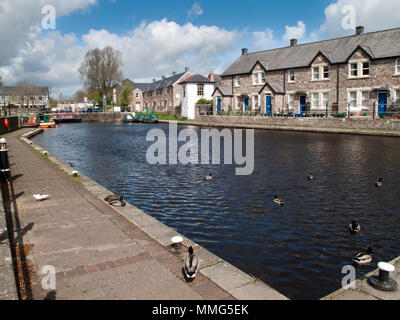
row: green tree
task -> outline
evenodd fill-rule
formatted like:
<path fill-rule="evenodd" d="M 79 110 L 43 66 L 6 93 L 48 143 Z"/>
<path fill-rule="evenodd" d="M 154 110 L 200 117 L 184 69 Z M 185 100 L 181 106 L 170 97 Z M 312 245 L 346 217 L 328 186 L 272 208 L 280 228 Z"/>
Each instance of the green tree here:
<path fill-rule="evenodd" d="M 129 83 L 123 87 L 120 93 L 120 105 L 123 107 L 128 107 L 131 102 L 132 92 L 133 88 L 132 87 Z"/>
<path fill-rule="evenodd" d="M 112 88 L 116 86 L 120 81 L 122 77 L 122 73 L 120 70 L 122 63 L 122 56 L 120 52 L 110 47 L 106 47 L 103 49 L 95 49 L 87 52 L 79 69 L 80 75 L 86 86 L 96 89 L 99 93 L 101 97 L 105 94 L 106 95 L 112 93 Z"/>

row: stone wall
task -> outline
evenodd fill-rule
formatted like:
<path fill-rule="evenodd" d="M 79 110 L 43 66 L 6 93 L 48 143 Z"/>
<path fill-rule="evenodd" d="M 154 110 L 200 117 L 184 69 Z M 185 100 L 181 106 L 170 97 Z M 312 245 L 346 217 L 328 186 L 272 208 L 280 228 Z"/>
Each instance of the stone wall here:
<path fill-rule="evenodd" d="M 1 134 L 16 130 L 20 128 L 19 122 L 19 118 L 17 116 L 14 116 L 10 117 L 1 117 L 0 120 L 0 134 Z M 8 122 L 8 126 L 7 124 Z"/>
<path fill-rule="evenodd" d="M 122 121 L 124 113 L 82 113 L 78 115 L 82 118 L 82 122 L 113 122 Z"/>
<path fill-rule="evenodd" d="M 235 124 L 244 125 L 259 125 L 272 126 L 289 127 L 318 128 L 328 128 L 351 129 L 390 130 L 396 130 L 400 131 L 400 120 L 384 120 L 378 119 L 374 120 L 358 119 L 333 119 L 311 118 L 273 118 L 269 117 L 231 116 L 199 116 L 195 119 L 205 123 L 233 125 L 234 127 Z"/>

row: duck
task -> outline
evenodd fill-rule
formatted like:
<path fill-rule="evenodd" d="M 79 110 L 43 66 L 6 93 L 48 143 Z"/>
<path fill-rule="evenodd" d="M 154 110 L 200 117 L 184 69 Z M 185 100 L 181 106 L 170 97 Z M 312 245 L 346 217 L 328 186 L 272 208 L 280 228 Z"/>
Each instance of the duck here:
<path fill-rule="evenodd" d="M 379 178 L 375 185 L 376 188 L 379 188 L 383 186 L 383 178 Z"/>
<path fill-rule="evenodd" d="M 74 168 L 74 166 L 70 161 L 69 163 L 70 167 Z"/>
<path fill-rule="evenodd" d="M 213 177 L 211 173 L 209 175 L 205 177 L 205 180 L 208 181 L 213 179 Z"/>
<path fill-rule="evenodd" d="M 194 252 L 193 247 L 189 247 L 188 251 L 189 255 L 185 258 L 183 267 L 184 273 L 187 279 L 189 280 L 193 280 L 196 278 L 199 268 L 199 260 L 194 254 Z"/>
<path fill-rule="evenodd" d="M 110 205 L 115 206 L 118 204 L 122 207 L 126 206 L 126 201 L 121 197 L 117 195 L 109 195 L 111 196 L 107 196 L 104 200 L 110 204 Z"/>
<path fill-rule="evenodd" d="M 310 181 L 314 180 L 314 176 L 311 172 L 307 178 L 309 182 Z"/>
<path fill-rule="evenodd" d="M 280 206 L 283 206 L 284 204 L 284 203 L 281 199 L 280 200 L 276 194 L 274 197 L 274 203 Z"/>
<path fill-rule="evenodd" d="M 360 224 L 359 224 L 355 221 L 351 221 L 353 222 L 349 225 L 349 229 L 352 234 L 359 234 L 361 232 L 361 228 Z"/>
<path fill-rule="evenodd" d="M 50 195 L 46 195 L 36 194 L 32 196 L 38 201 L 42 201 L 50 199 Z"/>
<path fill-rule="evenodd" d="M 373 251 L 371 247 L 369 247 L 367 251 L 368 252 L 361 252 L 355 255 L 353 259 L 356 265 L 360 266 L 367 265 L 371 263 L 373 258 L 372 257 L 372 251 Z"/>

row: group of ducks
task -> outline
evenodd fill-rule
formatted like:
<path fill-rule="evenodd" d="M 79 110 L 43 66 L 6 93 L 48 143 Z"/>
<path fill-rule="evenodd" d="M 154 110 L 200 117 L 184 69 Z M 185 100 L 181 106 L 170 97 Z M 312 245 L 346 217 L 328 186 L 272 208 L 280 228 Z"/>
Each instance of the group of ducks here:
<path fill-rule="evenodd" d="M 357 266 L 362 266 L 367 265 L 371 263 L 373 259 L 372 254 L 373 250 L 370 246 L 366 252 L 361 252 L 355 255 L 352 260 L 356 265 Z M 352 221 L 352 222 L 349 226 L 349 230 L 351 234 L 357 235 L 361 233 L 361 225 L 356 222 L 358 221 Z M 284 206 L 284 202 L 275 195 L 273 200 L 276 205 L 280 206 Z M 375 184 L 375 188 L 379 188 L 383 187 L 383 178 L 379 178 Z M 307 178 L 309 182 L 315 179 L 314 175 L 311 173 L 310 173 Z"/>

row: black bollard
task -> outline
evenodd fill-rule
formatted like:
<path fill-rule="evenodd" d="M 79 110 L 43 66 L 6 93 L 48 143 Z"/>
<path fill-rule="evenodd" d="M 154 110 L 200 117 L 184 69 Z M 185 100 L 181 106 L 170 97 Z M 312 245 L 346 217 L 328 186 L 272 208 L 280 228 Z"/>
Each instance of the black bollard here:
<path fill-rule="evenodd" d="M 368 279 L 368 284 L 372 286 L 374 288 L 380 291 L 396 291 L 398 286 L 396 281 L 390 278 L 389 276 L 390 272 L 391 272 L 395 271 L 395 267 L 392 265 L 387 263 L 381 262 L 378 265 L 380 271 L 379 272 L 379 276 L 373 276 Z"/>
<path fill-rule="evenodd" d="M 10 180 L 10 171 L 8 155 L 7 143 L 6 139 L 2 138 L 1 140 L 0 138 L 0 181 L 2 182 Z"/>

